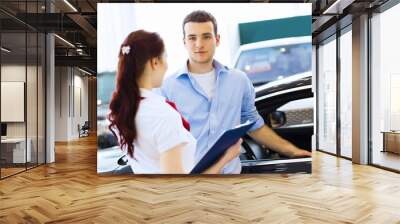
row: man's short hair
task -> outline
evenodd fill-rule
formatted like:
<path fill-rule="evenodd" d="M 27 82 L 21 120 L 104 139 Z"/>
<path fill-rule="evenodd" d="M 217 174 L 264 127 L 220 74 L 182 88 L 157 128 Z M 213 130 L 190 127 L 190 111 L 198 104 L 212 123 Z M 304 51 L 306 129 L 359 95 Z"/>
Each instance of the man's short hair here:
<path fill-rule="evenodd" d="M 211 14 L 203 10 L 196 10 L 187 15 L 184 20 L 182 25 L 183 31 L 184 36 L 185 36 L 185 32 L 184 27 L 186 23 L 191 22 L 195 22 L 200 23 L 212 21 L 214 29 L 214 34 L 217 35 L 217 23 L 215 17 Z"/>

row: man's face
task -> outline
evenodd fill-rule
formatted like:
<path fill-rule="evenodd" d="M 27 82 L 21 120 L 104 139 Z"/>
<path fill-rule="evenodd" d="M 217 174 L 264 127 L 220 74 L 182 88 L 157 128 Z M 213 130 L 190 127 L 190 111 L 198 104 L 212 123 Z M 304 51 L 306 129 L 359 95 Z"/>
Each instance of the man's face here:
<path fill-rule="evenodd" d="M 184 44 L 188 52 L 190 60 L 195 63 L 205 64 L 213 60 L 214 53 L 216 48 L 219 44 L 219 39 L 220 39 L 219 35 L 215 36 L 213 24 L 210 20 L 209 22 L 204 22 L 200 23 L 196 22 L 189 22 L 184 25 L 185 35 L 184 40 Z"/>

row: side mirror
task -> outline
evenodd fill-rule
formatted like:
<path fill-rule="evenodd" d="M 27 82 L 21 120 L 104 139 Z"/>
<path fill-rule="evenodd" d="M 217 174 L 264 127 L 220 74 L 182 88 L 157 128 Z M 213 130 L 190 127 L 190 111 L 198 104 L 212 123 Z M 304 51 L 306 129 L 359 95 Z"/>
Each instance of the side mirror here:
<path fill-rule="evenodd" d="M 268 118 L 271 125 L 271 128 L 278 128 L 286 124 L 286 116 L 284 112 L 282 111 L 274 111 L 269 114 Z"/>
<path fill-rule="evenodd" d="M 127 165 L 128 161 L 128 159 L 126 155 L 124 155 L 118 159 L 117 164 L 121 166 Z"/>

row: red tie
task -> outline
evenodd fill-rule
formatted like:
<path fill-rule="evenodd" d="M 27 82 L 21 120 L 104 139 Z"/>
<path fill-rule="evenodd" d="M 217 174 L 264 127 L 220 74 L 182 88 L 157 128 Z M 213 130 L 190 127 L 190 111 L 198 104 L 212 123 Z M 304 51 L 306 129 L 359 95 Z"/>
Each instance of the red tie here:
<path fill-rule="evenodd" d="M 190 126 L 189 122 L 185 119 L 179 111 L 178 111 L 176 106 L 175 103 L 172 102 L 168 100 L 166 100 L 166 104 L 167 103 L 174 109 L 179 113 L 182 119 L 182 123 L 184 127 L 186 130 L 190 131 Z"/>

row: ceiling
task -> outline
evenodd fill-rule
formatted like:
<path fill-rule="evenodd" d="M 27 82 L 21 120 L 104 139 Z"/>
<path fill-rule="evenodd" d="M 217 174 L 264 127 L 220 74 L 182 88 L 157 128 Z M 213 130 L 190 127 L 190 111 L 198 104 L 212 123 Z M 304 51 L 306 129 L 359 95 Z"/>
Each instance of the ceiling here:
<path fill-rule="evenodd" d="M 78 66 L 91 72 L 96 74 L 96 67 L 97 49 L 96 45 L 97 39 L 97 3 L 116 2 L 174 2 L 172 1 L 128 1 L 106 0 L 47 0 L 47 7 L 45 0 L 1 0 L 0 5 L 0 20 L 2 32 L 7 34 L 2 34 L 2 44 L 5 40 L 10 43 L 9 48 L 17 48 L 20 46 L 25 46 L 25 38 L 21 38 L 21 31 L 25 32 L 25 28 L 29 31 L 50 32 L 54 32 L 59 36 L 55 38 L 55 43 L 56 65 L 65 66 Z M 252 1 L 238 1 L 241 2 L 266 2 L 273 3 L 277 2 L 306 3 L 312 3 L 312 27 L 313 43 L 318 43 L 321 39 L 325 38 L 335 32 L 339 24 L 345 26 L 351 23 L 351 18 L 368 10 L 373 10 L 389 0 L 291 0 L 287 1 L 275 0 L 254 0 Z M 26 52 L 34 52 L 35 43 L 30 43 Z M 345 22 L 336 23 L 340 20 Z"/>
<path fill-rule="evenodd" d="M 55 32 L 55 60 L 56 66 L 77 66 L 93 74 L 96 73 L 97 38 L 96 34 L 97 22 L 97 3 L 104 1 L 84 0 L 47 0 L 47 6 L 45 0 L 1 0 L 0 5 L 0 18 L 2 34 L 2 45 L 13 50 L 1 59 L 11 62 L 16 62 L 25 58 L 24 55 L 29 59 L 35 57 L 38 45 L 40 51 L 44 47 L 42 43 L 36 44 L 36 32 Z M 25 39 L 25 30 L 27 30 L 28 34 Z M 35 33 L 35 35 L 28 33 Z M 25 52 L 25 45 L 27 47 Z"/>

